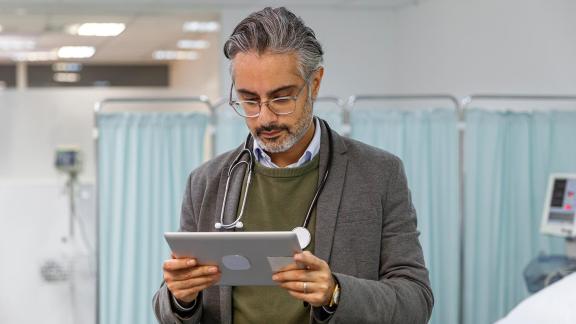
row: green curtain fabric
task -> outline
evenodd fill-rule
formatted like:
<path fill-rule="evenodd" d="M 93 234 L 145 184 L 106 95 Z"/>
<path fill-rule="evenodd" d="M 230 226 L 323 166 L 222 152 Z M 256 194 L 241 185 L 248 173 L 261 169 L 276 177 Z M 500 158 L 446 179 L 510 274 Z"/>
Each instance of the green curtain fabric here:
<path fill-rule="evenodd" d="M 573 140 L 576 136 L 576 112 L 560 111 L 545 111 L 529 113 L 517 112 L 499 112 L 475 109 L 467 112 L 466 117 L 465 161 L 466 169 L 465 282 L 465 324 L 491 323 L 507 314 L 511 309 L 528 295 L 522 273 L 529 261 L 540 253 L 563 253 L 563 240 L 540 235 L 539 229 L 549 174 L 555 172 L 576 173 L 576 153 Z"/>
<path fill-rule="evenodd" d="M 420 240 L 422 244 L 427 266 L 430 270 L 430 278 L 435 297 L 435 306 L 430 323 L 447 324 L 458 323 L 459 278 L 459 199 L 458 174 L 458 141 L 457 118 L 455 109 L 411 110 L 376 108 L 354 109 L 351 114 L 352 137 L 395 154 L 403 160 L 418 217 L 418 227 L 421 232 Z"/>
<path fill-rule="evenodd" d="M 112 324 L 137 323 L 157 323 L 150 303 L 162 280 L 162 262 L 171 255 L 163 236 L 163 231 L 178 231 L 181 201 L 188 173 L 203 161 L 204 140 L 208 119 L 206 115 L 190 113 L 119 113 L 98 115 L 99 146 L 98 166 L 99 248 L 99 313 L 100 323 Z"/>

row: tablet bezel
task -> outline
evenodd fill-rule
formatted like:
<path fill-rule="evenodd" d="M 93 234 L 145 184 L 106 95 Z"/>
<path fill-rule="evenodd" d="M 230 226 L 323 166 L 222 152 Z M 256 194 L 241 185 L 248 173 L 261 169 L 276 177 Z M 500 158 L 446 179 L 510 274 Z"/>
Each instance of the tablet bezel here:
<path fill-rule="evenodd" d="M 272 257 L 276 263 L 286 264 L 291 263 L 294 254 L 302 251 L 295 233 L 291 231 L 277 231 L 273 232 L 165 232 L 164 236 L 173 253 L 177 257 L 191 257 L 197 259 L 200 265 L 217 265 L 222 273 L 221 280 L 216 284 L 224 286 L 265 286 L 278 285 L 272 280 L 273 268 L 268 258 Z M 222 258 L 228 255 L 241 255 L 250 261 L 251 269 L 243 270 L 232 270 L 223 265 Z"/>

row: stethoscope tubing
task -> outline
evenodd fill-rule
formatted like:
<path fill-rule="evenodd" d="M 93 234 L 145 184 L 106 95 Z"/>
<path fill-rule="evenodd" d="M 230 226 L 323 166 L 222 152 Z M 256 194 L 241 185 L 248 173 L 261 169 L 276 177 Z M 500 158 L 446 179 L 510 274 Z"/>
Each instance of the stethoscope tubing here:
<path fill-rule="evenodd" d="M 248 145 L 251 139 L 253 140 L 251 134 L 249 134 L 244 144 L 244 146 L 232 163 L 228 171 L 225 189 L 220 216 L 220 222 L 215 223 L 215 228 L 229 230 L 227 229 L 239 228 L 243 227 L 242 219 L 247 198 L 251 182 L 254 164 L 254 157 Z M 233 222 L 229 224 L 224 224 L 224 216 L 229 188 L 230 180 L 235 169 L 242 164 L 246 164 L 248 171 L 248 177 L 239 214 Z M 302 227 L 306 229 L 309 223 L 312 212 L 323 189 L 328 177 L 331 166 L 333 150 L 333 147 L 331 130 L 327 122 L 322 120 L 327 130 L 329 154 L 326 170 L 320 183 L 315 193 L 311 203 L 307 211 Z M 245 154 L 248 154 L 248 161 L 242 159 Z"/>

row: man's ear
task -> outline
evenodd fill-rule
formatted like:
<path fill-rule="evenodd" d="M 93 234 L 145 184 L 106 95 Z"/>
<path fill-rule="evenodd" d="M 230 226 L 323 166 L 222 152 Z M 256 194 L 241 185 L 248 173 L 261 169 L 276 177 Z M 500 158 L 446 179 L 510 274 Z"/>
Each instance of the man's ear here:
<path fill-rule="evenodd" d="M 320 87 L 324 72 L 324 68 L 320 67 L 314 72 L 314 76 L 311 83 L 312 87 L 312 98 L 315 99 L 317 98 L 320 88 Z"/>

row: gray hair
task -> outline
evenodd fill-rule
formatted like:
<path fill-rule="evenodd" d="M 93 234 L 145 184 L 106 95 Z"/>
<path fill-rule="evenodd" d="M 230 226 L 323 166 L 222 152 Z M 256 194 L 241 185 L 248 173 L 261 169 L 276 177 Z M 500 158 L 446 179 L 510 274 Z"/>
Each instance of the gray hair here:
<path fill-rule="evenodd" d="M 224 45 L 224 53 L 227 58 L 232 60 L 238 52 L 256 51 L 259 55 L 269 51 L 280 54 L 296 52 L 298 59 L 298 70 L 303 79 L 308 79 L 314 71 L 322 67 L 323 59 L 323 50 L 315 35 L 313 30 L 305 25 L 302 19 L 284 7 L 276 8 L 267 7 L 262 10 L 251 14 L 238 24 Z"/>

